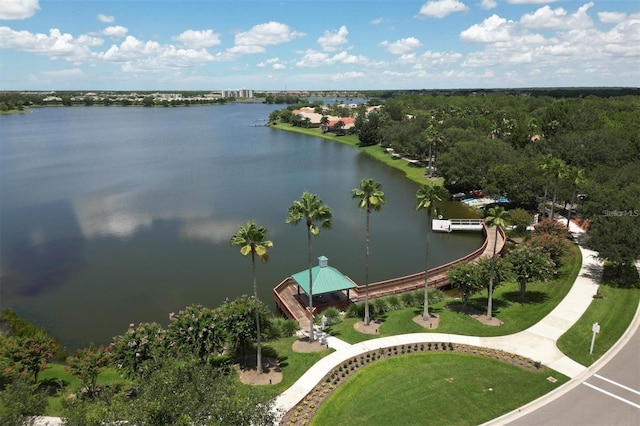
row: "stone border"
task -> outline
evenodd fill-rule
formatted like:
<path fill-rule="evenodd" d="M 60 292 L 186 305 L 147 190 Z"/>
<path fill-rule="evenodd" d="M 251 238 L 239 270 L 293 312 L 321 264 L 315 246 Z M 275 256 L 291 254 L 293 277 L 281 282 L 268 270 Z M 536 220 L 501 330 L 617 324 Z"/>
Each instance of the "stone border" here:
<path fill-rule="evenodd" d="M 370 351 L 355 356 L 344 361 L 330 371 L 303 399 L 284 415 L 280 421 L 281 425 L 291 426 L 306 425 L 310 422 L 319 407 L 338 386 L 344 383 L 356 372 L 362 367 L 376 361 L 394 356 L 415 353 L 442 352 L 451 352 L 483 356 L 512 364 L 524 369 L 536 371 L 542 367 L 541 363 L 524 357 L 497 349 L 447 342 L 424 342 L 391 346 Z"/>

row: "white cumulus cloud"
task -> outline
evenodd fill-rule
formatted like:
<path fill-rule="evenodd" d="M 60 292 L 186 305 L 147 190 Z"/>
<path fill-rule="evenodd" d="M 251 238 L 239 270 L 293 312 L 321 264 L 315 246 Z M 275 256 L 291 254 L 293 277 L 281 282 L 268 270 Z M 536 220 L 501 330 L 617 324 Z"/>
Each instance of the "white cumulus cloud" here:
<path fill-rule="evenodd" d="M 119 45 L 112 45 L 107 51 L 99 53 L 98 57 L 103 60 L 109 62 L 121 63 L 124 71 L 131 72 L 148 71 L 159 72 L 165 70 L 172 70 L 191 67 L 205 63 L 214 60 L 213 56 L 208 53 L 205 49 L 181 49 L 171 45 L 161 44 L 154 41 L 141 41 L 132 36 L 127 36 L 125 40 Z"/>
<path fill-rule="evenodd" d="M 206 48 L 218 45 L 222 42 L 219 37 L 219 34 L 215 33 L 210 29 L 205 30 L 187 30 L 177 36 L 173 37 L 174 40 L 179 42 L 186 47 L 197 48 Z"/>
<path fill-rule="evenodd" d="M 103 14 L 99 14 L 98 13 L 97 18 L 100 22 L 107 23 L 111 23 L 115 22 L 115 18 L 114 16 L 110 16 Z"/>
<path fill-rule="evenodd" d="M 622 12 L 598 12 L 598 17 L 601 22 L 606 23 L 619 23 L 623 21 L 624 21 L 627 16 L 627 14 Z"/>
<path fill-rule="evenodd" d="M 488 10 L 497 7 L 497 4 L 496 0 L 482 0 L 480 4 L 480 7 L 483 9 Z"/>
<path fill-rule="evenodd" d="M 0 19 L 7 20 L 16 20 L 29 18 L 35 14 L 40 8 L 38 0 L 2 0 L 0 3 Z"/>
<path fill-rule="evenodd" d="M 235 45 L 227 51 L 233 54 L 242 54 L 263 53 L 267 50 L 265 46 L 283 44 L 296 38 L 304 36 L 304 33 L 297 32 L 291 29 L 288 25 L 272 21 L 267 23 L 254 26 L 250 30 L 236 34 L 235 39 Z"/>
<path fill-rule="evenodd" d="M 530 14 L 525 14 L 520 20 L 520 24 L 527 28 L 540 29 L 553 29 L 564 30 L 588 28 L 593 27 L 593 22 L 587 13 L 588 9 L 592 7 L 594 3 L 590 2 L 582 6 L 574 13 L 570 14 L 564 9 L 560 7 L 552 10 L 548 5 L 541 8 Z"/>
<path fill-rule="evenodd" d="M 485 19 L 481 24 L 475 24 L 460 33 L 460 39 L 467 42 L 482 43 L 493 43 L 499 41 L 508 41 L 511 36 L 511 32 L 514 25 L 514 21 L 509 21 L 495 14 L 490 17 Z"/>
<path fill-rule="evenodd" d="M 87 35 L 83 35 L 77 38 L 67 33 L 63 33 L 58 29 L 50 29 L 49 34 L 37 33 L 32 33 L 28 31 L 17 31 L 5 26 L 0 28 L 0 48 L 7 48 L 27 52 L 45 55 L 54 58 L 62 58 L 71 61 L 80 61 L 89 59 L 92 55 L 90 47 L 99 45 L 103 42 L 101 39 Z"/>
<path fill-rule="evenodd" d="M 414 51 L 423 45 L 417 38 L 413 37 L 406 38 L 401 39 L 391 43 L 387 41 L 382 42 L 381 45 L 390 53 L 396 55 L 402 55 L 407 54 Z"/>
<path fill-rule="evenodd" d="M 128 29 L 125 27 L 121 26 L 117 25 L 119 26 L 110 26 L 106 28 L 102 31 L 102 34 L 109 37 L 118 38 L 122 38 L 128 33 Z"/>
<path fill-rule="evenodd" d="M 337 50 L 340 46 L 348 42 L 347 37 L 349 33 L 346 26 L 342 25 L 337 31 L 325 31 L 323 35 L 318 38 L 318 43 L 321 47 L 323 51 L 333 51 Z"/>
<path fill-rule="evenodd" d="M 443 18 L 453 13 L 468 11 L 469 9 L 465 4 L 458 0 L 430 0 L 422 6 L 419 12 L 419 16 L 422 16 L 438 18 Z"/>

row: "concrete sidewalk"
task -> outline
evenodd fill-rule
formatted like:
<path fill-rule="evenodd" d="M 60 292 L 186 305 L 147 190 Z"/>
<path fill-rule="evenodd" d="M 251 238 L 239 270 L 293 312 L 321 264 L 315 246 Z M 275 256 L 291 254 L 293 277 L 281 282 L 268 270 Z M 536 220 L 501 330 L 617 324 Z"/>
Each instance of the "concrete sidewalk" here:
<path fill-rule="evenodd" d="M 585 248 L 584 240 L 585 232 L 572 222 L 569 229 L 578 243 L 582 256 L 582 266 L 574 285 L 558 306 L 538 323 L 521 332 L 511 335 L 492 337 L 482 337 L 435 333 L 416 333 L 379 338 L 352 345 L 333 337 L 329 346 L 335 348 L 335 352 L 323 358 L 314 365 L 289 388 L 275 400 L 275 407 L 286 412 L 292 408 L 306 396 L 322 379 L 326 374 L 346 360 L 372 350 L 405 344 L 437 342 L 448 342 L 499 349 L 538 361 L 547 366 L 571 378 L 575 377 L 585 371 L 586 367 L 570 359 L 557 348 L 556 341 L 563 334 L 579 319 L 588 307 L 597 291 L 602 271 L 602 264 L 596 257 L 596 253 Z"/>

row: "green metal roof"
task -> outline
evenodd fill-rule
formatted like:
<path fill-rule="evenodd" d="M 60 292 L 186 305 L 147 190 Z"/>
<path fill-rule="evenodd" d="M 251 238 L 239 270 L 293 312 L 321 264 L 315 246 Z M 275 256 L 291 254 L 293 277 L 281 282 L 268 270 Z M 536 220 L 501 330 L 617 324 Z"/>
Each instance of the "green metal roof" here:
<path fill-rule="evenodd" d="M 313 295 L 317 295 L 332 292 L 339 291 L 356 287 L 355 283 L 336 269 L 330 266 L 326 265 L 326 258 L 322 255 L 319 259 L 322 266 L 318 265 L 312 268 L 312 273 Z M 309 295 L 309 269 L 304 270 L 292 275 L 292 277 L 305 292 Z"/>

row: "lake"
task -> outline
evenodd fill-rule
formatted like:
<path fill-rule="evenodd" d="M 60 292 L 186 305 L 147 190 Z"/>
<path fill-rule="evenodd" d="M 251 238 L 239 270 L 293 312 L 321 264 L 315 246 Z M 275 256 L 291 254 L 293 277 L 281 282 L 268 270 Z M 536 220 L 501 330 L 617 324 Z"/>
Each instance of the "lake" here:
<path fill-rule="evenodd" d="M 380 181 L 388 202 L 380 212 L 371 214 L 371 282 L 423 270 L 425 236 L 428 229 L 425 211 L 414 211 L 416 186 L 401 174 L 353 148 L 338 143 L 252 124 L 264 124 L 270 112 L 284 106 L 257 104 L 233 104 L 180 108 L 104 107 L 56 107 L 36 109 L 26 114 L 0 115 L 0 308 L 11 307 L 27 319 L 42 326 L 70 347 L 110 342 L 113 336 L 124 333 L 129 323 L 156 321 L 166 325 L 169 313 L 194 303 L 217 308 L 225 299 L 252 292 L 250 261 L 228 242 L 239 226 L 253 219 L 268 229 L 268 236 L 274 243 L 268 264 L 257 266 L 259 297 L 273 307 L 272 289 L 284 278 L 307 268 L 306 227 L 285 224 L 288 206 L 306 190 L 317 194 L 334 212 L 333 229 L 323 230 L 313 241 L 313 257 L 327 256 L 331 265 L 361 284 L 364 279 L 364 214 L 349 192 L 365 177 Z M 480 234 L 433 234 L 430 267 L 464 256 L 482 244 Z"/>

